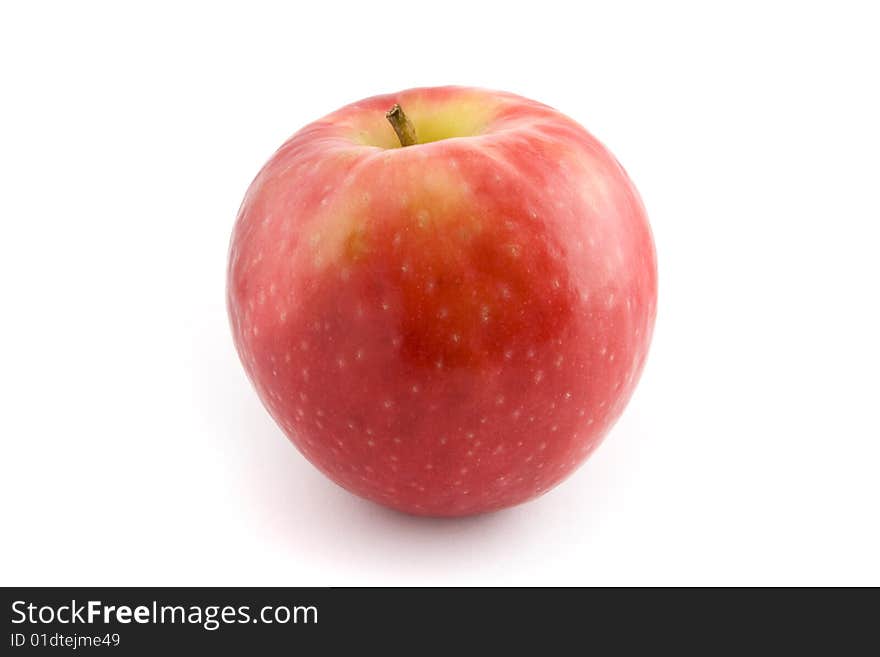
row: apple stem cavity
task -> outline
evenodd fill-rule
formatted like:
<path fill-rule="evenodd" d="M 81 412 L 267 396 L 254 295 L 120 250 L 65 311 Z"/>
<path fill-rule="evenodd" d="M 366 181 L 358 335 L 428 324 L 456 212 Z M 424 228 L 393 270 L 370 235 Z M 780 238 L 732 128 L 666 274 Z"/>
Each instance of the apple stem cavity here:
<path fill-rule="evenodd" d="M 402 147 L 413 145 L 418 143 L 414 126 L 402 109 L 399 104 L 394 104 L 392 108 L 386 113 L 386 117 L 393 128 L 399 140 Z"/>

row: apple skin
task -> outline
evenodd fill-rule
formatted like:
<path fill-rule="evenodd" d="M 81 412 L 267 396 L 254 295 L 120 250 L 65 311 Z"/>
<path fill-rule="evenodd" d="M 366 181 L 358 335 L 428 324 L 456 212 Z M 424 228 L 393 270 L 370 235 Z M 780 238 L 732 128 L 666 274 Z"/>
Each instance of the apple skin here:
<path fill-rule="evenodd" d="M 578 124 L 548 106 L 508 93 L 461 87 L 415 89 L 356 102 L 300 130 L 277 151 L 252 182 L 238 214 L 229 251 L 227 303 L 235 344 L 245 369 L 267 410 L 304 456 L 338 485 L 380 504 L 416 515 L 457 516 L 485 512 L 521 503 L 551 489 L 584 462 L 622 412 L 642 372 L 655 320 L 657 281 L 655 249 L 643 204 L 628 176 L 608 150 Z M 413 122 L 420 143 L 402 148 L 384 113 L 398 102 Z"/>

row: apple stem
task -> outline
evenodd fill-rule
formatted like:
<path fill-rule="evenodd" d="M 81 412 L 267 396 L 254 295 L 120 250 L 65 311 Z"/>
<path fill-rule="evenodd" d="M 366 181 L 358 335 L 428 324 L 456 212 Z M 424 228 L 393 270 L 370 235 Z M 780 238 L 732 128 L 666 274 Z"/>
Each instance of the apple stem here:
<path fill-rule="evenodd" d="M 395 104 L 385 115 L 393 128 L 399 140 L 402 147 L 413 145 L 418 143 L 414 126 L 402 109 L 399 104 Z"/>

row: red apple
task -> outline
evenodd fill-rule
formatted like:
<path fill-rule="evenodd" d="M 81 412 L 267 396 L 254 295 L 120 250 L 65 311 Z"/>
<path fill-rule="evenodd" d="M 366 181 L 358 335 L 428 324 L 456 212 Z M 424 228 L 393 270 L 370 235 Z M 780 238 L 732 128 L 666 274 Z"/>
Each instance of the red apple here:
<path fill-rule="evenodd" d="M 656 303 L 656 256 L 644 207 L 629 177 L 608 150 L 578 124 L 550 107 L 512 94 L 471 88 L 446 87 L 415 89 L 356 102 L 302 129 L 285 143 L 256 176 L 241 206 L 231 241 L 228 272 L 228 308 L 236 347 L 246 370 L 266 408 L 305 457 L 340 486 L 371 500 L 413 514 L 444 516 L 475 514 L 520 503 L 552 489 L 586 459 L 621 413 L 639 378 L 652 334 Z M 396 103 L 404 109 L 385 115 Z"/>

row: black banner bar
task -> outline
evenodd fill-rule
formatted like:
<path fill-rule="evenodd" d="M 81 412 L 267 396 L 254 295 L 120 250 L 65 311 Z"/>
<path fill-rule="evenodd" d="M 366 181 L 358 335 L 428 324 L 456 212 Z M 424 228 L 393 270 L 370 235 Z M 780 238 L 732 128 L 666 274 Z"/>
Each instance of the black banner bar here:
<path fill-rule="evenodd" d="M 698 648 L 708 655 L 725 648 L 763 653 L 772 648 L 789 651 L 796 645 L 830 649 L 830 654 L 842 654 L 846 646 L 858 651 L 877 646 L 878 597 L 876 590 L 636 589 L 414 589 L 226 588 L 3 588 L 5 630 L 3 654 L 59 654 L 84 651 L 90 654 L 156 654 L 159 650 L 172 652 L 219 650 L 249 653 L 256 649 L 278 648 L 305 654 L 341 654 L 355 648 L 368 654 L 415 654 L 428 648 L 450 650 L 454 655 L 471 654 L 478 643 L 493 648 L 491 655 L 507 645 L 538 654 L 586 652 L 613 645 L 616 651 L 643 653 L 646 648 Z"/>

